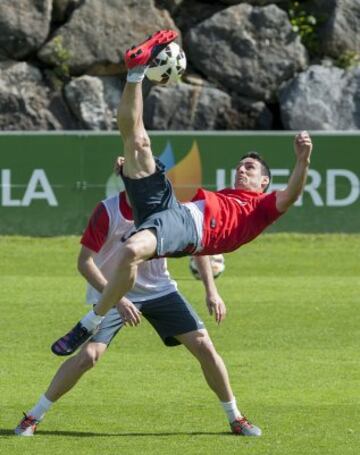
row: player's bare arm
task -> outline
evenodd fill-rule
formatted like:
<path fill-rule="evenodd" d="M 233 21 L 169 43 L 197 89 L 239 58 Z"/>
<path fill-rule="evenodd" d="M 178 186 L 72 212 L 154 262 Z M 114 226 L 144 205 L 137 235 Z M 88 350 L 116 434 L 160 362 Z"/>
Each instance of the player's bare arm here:
<path fill-rule="evenodd" d="M 78 269 L 82 276 L 86 279 L 89 284 L 95 288 L 98 292 L 102 293 L 107 283 L 106 279 L 95 263 L 93 257 L 96 253 L 90 249 L 82 244 L 78 257 Z"/>
<path fill-rule="evenodd" d="M 218 324 L 225 318 L 226 314 L 226 307 L 221 297 L 218 292 L 214 279 L 209 256 L 195 256 L 194 259 L 196 263 L 202 282 L 203 282 L 206 294 L 206 302 L 208 309 L 210 315 L 214 314 L 215 320 Z"/>
<path fill-rule="evenodd" d="M 93 258 L 96 253 L 89 248 L 82 245 L 78 258 L 78 270 L 91 286 L 101 293 L 102 293 L 107 283 L 106 279 L 95 263 Z M 117 304 L 117 308 L 125 323 L 131 326 L 135 326 L 139 324 L 141 315 L 139 311 L 131 301 L 124 296 Z"/>
<path fill-rule="evenodd" d="M 276 195 L 276 208 L 281 212 L 285 212 L 291 205 L 295 203 L 298 198 L 302 193 L 306 182 L 312 149 L 313 147 L 310 135 L 305 130 L 295 136 L 294 143 L 294 147 L 296 158 L 296 162 L 292 173 L 288 182 L 288 184 L 284 191 L 278 191 Z"/>

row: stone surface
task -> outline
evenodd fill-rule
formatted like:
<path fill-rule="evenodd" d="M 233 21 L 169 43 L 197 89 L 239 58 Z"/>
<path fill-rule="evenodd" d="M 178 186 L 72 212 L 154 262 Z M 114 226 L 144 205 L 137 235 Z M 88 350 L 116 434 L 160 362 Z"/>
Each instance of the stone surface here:
<path fill-rule="evenodd" d="M 66 21 L 76 8 L 77 8 L 82 4 L 84 0 L 53 0 L 53 7 L 52 18 L 54 22 L 57 22 L 62 23 Z"/>
<path fill-rule="evenodd" d="M 221 11 L 228 6 L 218 1 L 214 2 L 205 2 L 189 0 L 184 0 L 177 8 L 173 10 L 172 14 L 175 22 L 182 32 L 184 34 L 195 25 L 209 18 L 219 11 Z"/>
<path fill-rule="evenodd" d="M 189 58 L 196 69 L 224 87 L 241 95 L 261 100 L 271 101 L 275 99 L 278 87 L 282 82 L 292 78 L 295 73 L 305 67 L 307 63 L 307 53 L 298 36 L 292 32 L 292 27 L 285 12 L 274 5 L 263 7 L 253 7 L 247 4 L 241 4 L 226 9 L 191 29 L 184 39 L 185 49 Z"/>
<path fill-rule="evenodd" d="M 176 28 L 167 10 L 157 10 L 151 0 L 143 0 L 138 3 L 133 0 L 124 0 L 120 2 L 116 0 L 88 0 L 74 11 L 69 21 L 62 27 L 58 29 L 54 36 L 40 51 L 38 56 L 46 64 L 55 66 L 59 65 L 59 60 L 64 52 L 68 55 L 66 62 L 72 74 L 78 75 L 92 68 L 97 65 L 101 65 L 103 75 L 107 75 L 106 65 L 118 65 L 118 72 L 124 71 L 122 64 L 124 51 L 132 45 L 142 41 L 148 35 L 161 28 Z M 62 45 L 59 51 L 59 41 Z M 111 74 L 115 69 L 111 67 Z"/>
<path fill-rule="evenodd" d="M 0 2 L 0 129 L 116 129 L 116 112 L 125 79 L 125 69 L 122 55 L 125 50 L 159 28 L 178 28 L 186 37 L 184 43 L 188 61 L 188 70 L 184 84 L 176 88 L 153 87 L 145 80 L 143 93 L 146 100 L 145 117 L 147 127 L 158 129 L 269 129 L 273 128 L 346 129 L 360 128 L 358 117 L 359 69 L 344 71 L 333 66 L 355 64 L 360 54 L 360 0 L 309 0 L 300 3 L 301 8 L 320 19 L 315 27 L 318 34 L 319 53 L 308 70 L 308 57 L 298 35 L 294 33 L 286 12 L 289 6 L 289 0 L 142 0 L 4 0 Z M 315 55 L 313 47 L 311 57 Z"/>
<path fill-rule="evenodd" d="M 110 130 L 112 127 L 112 114 L 105 100 L 104 84 L 100 78 L 89 76 L 82 76 L 71 81 L 65 88 L 65 94 L 66 100 L 70 108 L 84 129 L 97 130 Z"/>
<path fill-rule="evenodd" d="M 315 130 L 351 130 L 360 128 L 360 68 L 356 68 L 349 71 L 345 71 L 336 67 L 325 67 L 318 65 L 313 65 L 283 86 L 280 92 L 280 103 L 282 119 L 285 129 L 296 130 L 304 129 Z"/>
<path fill-rule="evenodd" d="M 116 119 L 118 106 L 120 101 L 121 96 L 123 87 L 123 82 L 117 77 L 113 77 L 110 76 L 106 77 L 99 77 L 103 85 L 104 95 L 104 100 L 111 119 L 111 129 L 117 129 L 117 121 Z"/>
<path fill-rule="evenodd" d="M 250 123 L 253 128 L 267 122 L 271 124 L 271 114 L 266 111 L 265 104 L 238 98 L 234 102 L 227 93 L 212 87 L 200 86 L 193 86 L 186 84 L 180 84 L 174 87 L 153 86 L 145 102 L 144 115 L 144 123 L 147 128 L 157 130 L 167 129 L 172 130 L 187 130 L 248 129 Z"/>
<path fill-rule="evenodd" d="M 319 42 L 320 50 L 325 54 L 337 58 L 349 51 L 360 53 L 360 0 L 314 0 L 314 6 L 319 17 L 325 19 L 323 23 L 319 25 Z"/>
<path fill-rule="evenodd" d="M 59 106 L 58 102 L 52 98 L 47 87 L 43 81 L 41 72 L 37 68 L 22 62 L 7 61 L 0 63 L 0 130 L 43 130 L 62 129 L 61 119 L 57 119 L 55 105 Z M 55 103 L 51 107 L 51 100 Z"/>
<path fill-rule="evenodd" d="M 2 0 L 0 3 L 0 60 L 23 59 L 38 50 L 45 41 L 49 33 L 51 17 L 52 0 Z"/>
<path fill-rule="evenodd" d="M 287 3 L 287 0 L 221 0 L 221 2 L 228 5 L 232 5 L 244 3 L 257 6 L 265 6 L 271 4 L 283 4 Z"/>
<path fill-rule="evenodd" d="M 161 8 L 159 9 L 163 8 L 167 9 L 170 13 L 172 15 L 176 12 L 180 5 L 181 6 L 184 2 L 184 0 L 155 0 L 155 3 L 156 7 Z"/>

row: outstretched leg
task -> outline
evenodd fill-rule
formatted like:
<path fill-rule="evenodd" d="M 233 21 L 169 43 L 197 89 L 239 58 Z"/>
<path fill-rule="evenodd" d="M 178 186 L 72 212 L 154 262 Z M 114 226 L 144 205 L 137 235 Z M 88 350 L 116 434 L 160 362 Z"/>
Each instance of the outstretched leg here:
<path fill-rule="evenodd" d="M 143 105 L 142 82 L 134 83 L 127 82 L 124 89 L 119 106 L 117 120 L 124 146 L 124 153 L 125 161 L 123 167 L 123 174 L 127 177 L 134 179 L 142 178 L 155 173 L 155 163 L 151 148 L 150 140 L 143 123 Z"/>
<path fill-rule="evenodd" d="M 177 33 L 171 30 L 162 30 L 154 34 L 138 46 L 126 52 L 125 60 L 128 70 L 127 81 L 118 110 L 118 124 L 124 145 L 125 161 L 123 167 L 123 176 L 132 181 L 151 176 L 156 170 L 156 165 L 152 154 L 150 142 L 143 123 L 143 112 L 142 81 L 148 64 L 163 48 L 177 37 Z M 56 355 L 69 355 L 89 339 L 109 309 L 113 306 L 133 287 L 136 277 L 138 264 L 154 256 L 157 250 L 157 238 L 152 228 L 145 228 L 126 241 L 118 259 L 118 263 L 95 308 L 88 313 L 73 329 L 54 343 L 51 348 Z M 132 203 L 131 191 L 127 190 Z"/>
<path fill-rule="evenodd" d="M 125 54 L 125 63 L 128 69 L 127 82 L 123 91 L 118 111 L 118 125 L 124 145 L 125 164 L 124 162 L 123 172 L 125 176 L 134 179 L 142 178 L 154 173 L 156 168 L 150 145 L 150 140 L 146 132 L 143 122 L 143 111 L 142 82 L 147 68 L 151 60 L 165 47 L 177 37 L 177 32 L 172 30 L 162 30 L 155 33 L 138 46 L 128 50 Z"/>
<path fill-rule="evenodd" d="M 142 83 L 127 81 L 119 104 L 117 120 L 124 146 L 124 156 L 123 175 L 132 179 L 138 179 L 147 177 L 155 172 L 156 166 L 151 147 L 150 139 L 145 129 L 143 121 L 143 106 Z M 104 316 L 110 308 L 118 302 L 120 298 L 133 287 L 136 279 L 138 265 L 155 254 L 157 243 L 156 237 L 152 230 L 146 229 L 134 235 L 126 241 L 120 253 L 117 267 L 112 271 L 112 276 L 104 290 L 101 298 L 94 309 L 95 313 L 100 316 Z M 140 67 L 135 67 L 132 71 L 137 71 Z"/>

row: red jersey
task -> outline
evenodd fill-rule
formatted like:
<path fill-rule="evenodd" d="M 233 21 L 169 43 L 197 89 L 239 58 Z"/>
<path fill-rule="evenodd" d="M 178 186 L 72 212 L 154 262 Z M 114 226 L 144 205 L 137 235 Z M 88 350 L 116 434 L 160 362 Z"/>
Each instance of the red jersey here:
<path fill-rule="evenodd" d="M 200 187 L 192 201 L 205 200 L 204 219 L 202 243 L 203 248 L 200 254 L 211 254 L 224 253 L 233 251 L 257 237 L 262 231 L 283 214 L 276 209 L 276 191 L 269 194 L 233 189 L 225 189 L 215 192 L 205 190 Z"/>

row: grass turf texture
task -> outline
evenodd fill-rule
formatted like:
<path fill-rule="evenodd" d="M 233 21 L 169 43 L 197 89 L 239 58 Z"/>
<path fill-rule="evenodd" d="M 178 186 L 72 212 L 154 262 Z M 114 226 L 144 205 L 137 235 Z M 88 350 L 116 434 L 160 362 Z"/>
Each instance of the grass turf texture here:
<path fill-rule="evenodd" d="M 44 391 L 61 361 L 50 353 L 50 344 L 72 326 L 85 311 L 83 304 L 84 282 L 75 269 L 79 240 L 74 237 L 48 239 L 0 237 L 1 345 L 0 393 L 1 397 L 0 454 L 63 454 L 67 451 L 78 454 L 228 454 L 273 455 L 312 454 L 337 455 L 358 454 L 360 445 L 359 428 L 359 353 L 360 235 L 267 235 L 226 257 L 226 272 L 217 282 L 228 309 L 228 318 L 218 328 L 205 310 L 201 284 L 190 277 L 187 258 L 171 261 L 170 268 L 181 289 L 202 316 L 218 350 L 226 362 L 238 403 L 251 420 L 262 428 L 264 437 L 252 439 L 230 436 L 225 417 L 216 397 L 206 386 L 197 363 L 182 347 L 166 349 L 146 321 L 136 328 L 126 328 L 119 334 L 98 366 L 86 375 L 73 390 L 56 404 L 46 417 L 34 438 L 17 438 L 11 434 L 23 412 L 30 408 Z"/>

